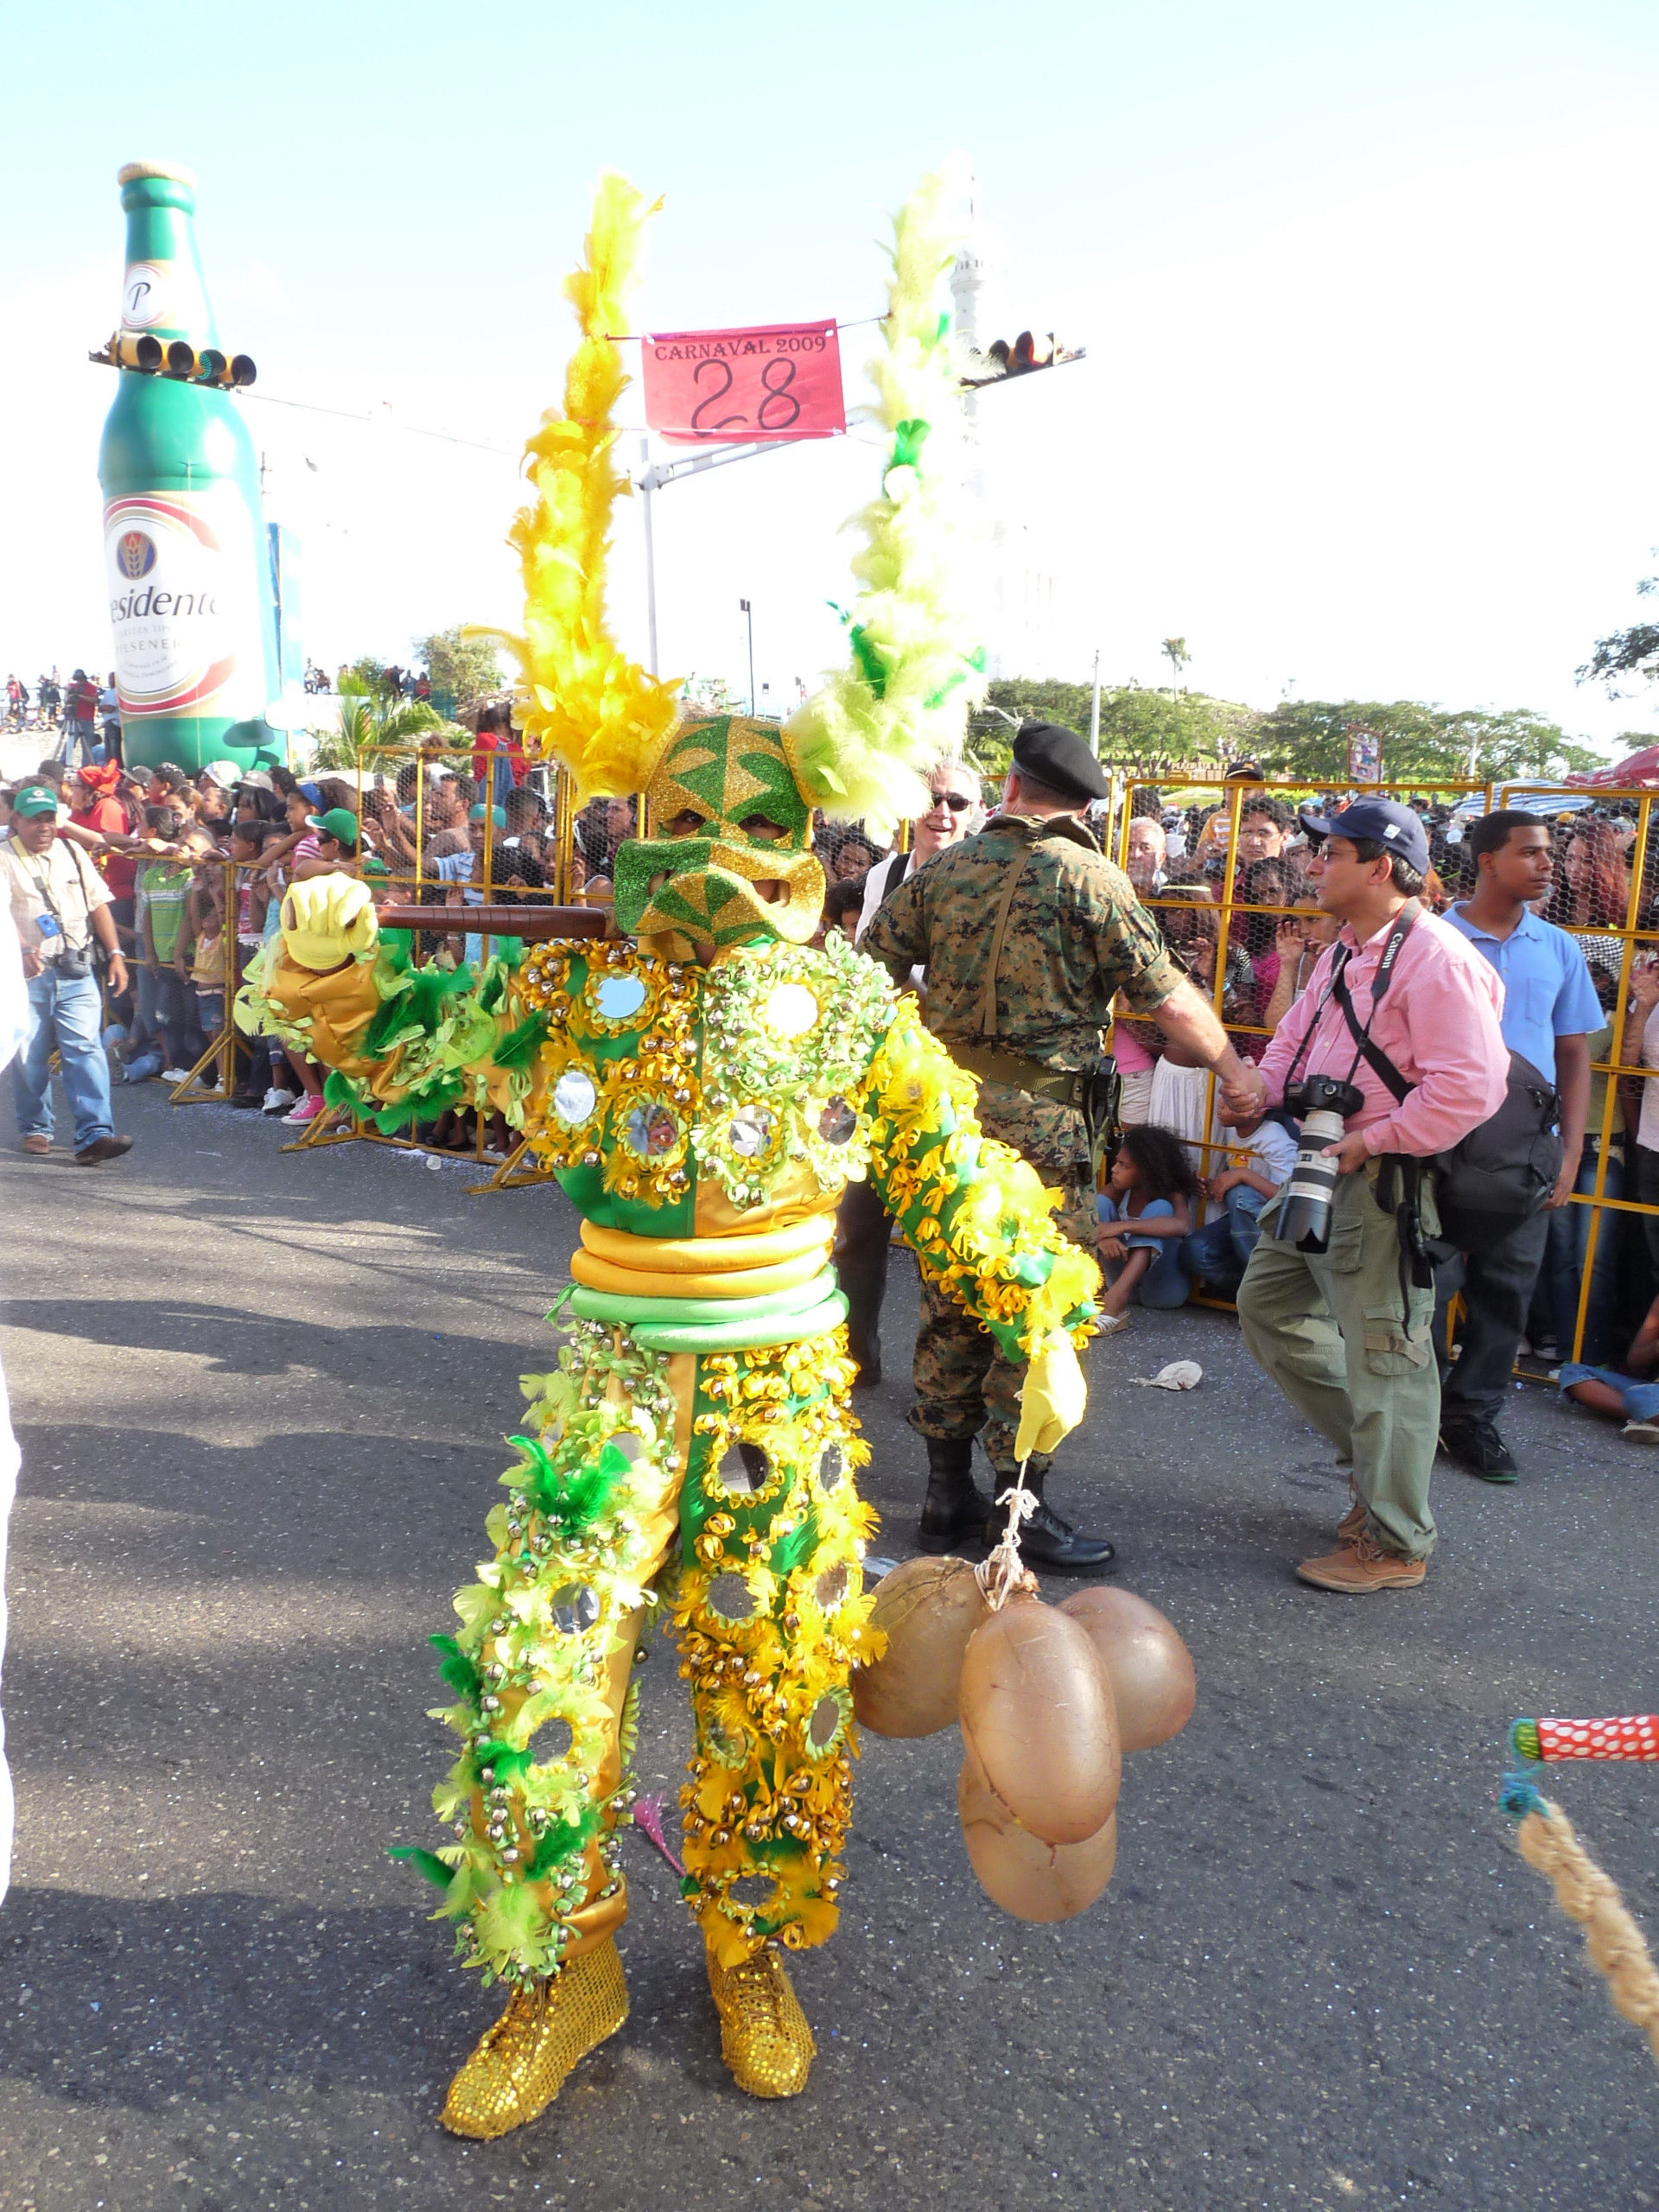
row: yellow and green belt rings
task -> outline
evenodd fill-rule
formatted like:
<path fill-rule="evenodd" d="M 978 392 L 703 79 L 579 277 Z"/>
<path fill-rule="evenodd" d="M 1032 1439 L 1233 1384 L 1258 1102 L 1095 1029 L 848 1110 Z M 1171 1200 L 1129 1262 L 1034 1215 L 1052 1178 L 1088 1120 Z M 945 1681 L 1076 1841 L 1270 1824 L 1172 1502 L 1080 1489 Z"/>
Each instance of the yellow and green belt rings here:
<path fill-rule="evenodd" d="M 817 1213 L 786 1226 L 730 1236 L 664 1239 L 642 1236 L 584 1220 L 581 1225 L 582 1249 L 594 1259 L 632 1272 L 664 1274 L 745 1273 L 809 1256 L 821 1262 L 834 1234 L 835 1215 Z"/>
<path fill-rule="evenodd" d="M 644 1349 L 664 1353 L 684 1352 L 700 1354 L 769 1347 L 810 1339 L 841 1325 L 849 1310 L 845 1297 L 836 1289 L 820 1303 L 786 1317 L 697 1325 L 640 1324 L 631 1328 L 633 1341 Z"/>
<path fill-rule="evenodd" d="M 831 1268 L 820 1265 L 808 1279 L 759 1295 L 700 1297 L 624 1294 L 581 1284 L 573 1293 L 570 1309 L 585 1318 L 626 1325 L 642 1347 L 659 1351 L 707 1351 L 756 1347 L 800 1340 L 839 1323 L 848 1310 Z"/>
<path fill-rule="evenodd" d="M 770 1265 L 683 1272 L 617 1263 L 582 1248 L 572 1255 L 569 1271 L 578 1285 L 595 1291 L 653 1299 L 719 1300 L 728 1304 L 794 1289 L 816 1281 L 823 1271 L 823 1246 L 816 1243 L 812 1248 Z"/>

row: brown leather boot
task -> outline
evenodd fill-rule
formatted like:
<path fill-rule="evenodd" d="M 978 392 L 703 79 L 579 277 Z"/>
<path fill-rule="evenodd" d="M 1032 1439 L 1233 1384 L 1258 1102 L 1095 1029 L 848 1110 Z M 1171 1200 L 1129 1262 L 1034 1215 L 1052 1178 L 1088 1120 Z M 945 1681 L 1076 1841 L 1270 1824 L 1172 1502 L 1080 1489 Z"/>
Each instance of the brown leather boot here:
<path fill-rule="evenodd" d="M 1300 1562 L 1294 1570 L 1299 1578 L 1318 1587 L 1345 1594 L 1367 1594 L 1378 1590 L 1414 1588 L 1425 1580 L 1427 1560 L 1409 1559 L 1383 1551 L 1369 1535 L 1362 1533 L 1351 1541 L 1341 1544 L 1330 1554 Z"/>

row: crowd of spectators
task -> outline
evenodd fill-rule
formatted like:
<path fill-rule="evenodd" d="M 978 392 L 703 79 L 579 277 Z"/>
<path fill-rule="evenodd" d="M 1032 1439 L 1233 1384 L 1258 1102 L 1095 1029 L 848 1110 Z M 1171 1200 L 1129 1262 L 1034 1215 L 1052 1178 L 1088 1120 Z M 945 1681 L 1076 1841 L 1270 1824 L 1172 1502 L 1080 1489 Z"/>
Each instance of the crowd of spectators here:
<path fill-rule="evenodd" d="M 576 816 L 564 870 L 544 773 L 528 769 L 508 727 L 484 714 L 470 757 L 434 749 L 391 774 L 355 779 L 213 763 L 194 779 L 172 765 L 131 774 L 116 759 L 50 760 L 0 797 L 0 834 L 19 789 L 44 785 L 55 794 L 60 833 L 87 853 L 102 875 L 130 977 L 126 991 L 107 999 L 105 1038 L 118 1079 L 181 1081 L 225 1027 L 228 995 L 274 928 L 287 882 L 339 868 L 378 878 L 377 893 L 434 907 L 433 928 L 418 933 L 418 957 L 453 966 L 483 950 L 463 911 L 488 899 L 518 904 L 607 896 L 618 845 L 637 830 L 637 801 L 595 799 Z M 1137 786 L 1123 847 L 1128 876 L 1182 966 L 1210 994 L 1221 970 L 1220 1012 L 1241 1052 L 1258 1058 L 1335 933 L 1306 878 L 1309 849 L 1296 811 L 1271 791 L 1247 789 L 1236 806 L 1171 805 Z M 1249 1253 L 1256 1213 L 1286 1172 L 1294 1143 L 1286 1116 L 1228 1131 L 1212 1120 L 1208 1074 L 1120 1005 L 1110 1039 L 1123 1081 L 1124 1125 L 1168 1134 L 1176 1147 L 1127 1147 L 1107 1205 L 1115 1274 L 1108 1314 L 1200 1293 L 1230 1297 Z M 1605 1019 L 1588 1041 L 1593 1074 L 1577 1190 L 1659 1206 L 1659 1092 L 1637 1070 L 1659 1067 L 1659 849 L 1633 885 L 1634 807 L 1586 806 L 1551 822 L 1551 886 L 1535 910 L 1573 933 Z M 1592 1367 L 1611 1361 L 1631 1338 L 1659 1289 L 1659 1216 L 1600 1211 L 1580 1351 Z M 1552 1214 L 1522 1354 L 1553 1370 L 1574 1347 L 1590 1236 L 1591 1209 L 1570 1205 Z M 828 881 L 823 925 L 852 935 L 892 847 L 863 830 L 817 823 L 814 836 Z M 273 1039 L 258 1039 L 232 1102 L 302 1125 L 323 1111 L 323 1071 Z M 1433 862 L 1422 898 L 1440 912 L 1471 888 L 1466 820 L 1420 801 Z M 448 1116 L 427 1141 L 470 1150 L 480 1135 L 466 1116 Z M 1624 1076 L 1608 1073 L 1622 976 L 1628 990 Z"/>
<path fill-rule="evenodd" d="M 1230 908 L 1221 1010 L 1241 1052 L 1259 1058 L 1281 1020 L 1301 996 L 1337 925 L 1319 907 L 1306 874 L 1311 851 L 1294 812 L 1268 791 L 1245 793 L 1231 853 L 1228 809 L 1161 806 L 1155 792 L 1136 791 L 1125 861 L 1138 893 L 1156 911 L 1172 950 L 1205 988 L 1213 990 L 1225 902 Z M 1588 1033 L 1589 1098 L 1573 1193 L 1659 1204 L 1659 1087 L 1641 1071 L 1659 1068 L 1659 851 L 1650 851 L 1638 879 L 1633 873 L 1638 809 L 1629 800 L 1605 809 L 1586 800 L 1548 818 L 1548 876 L 1529 910 L 1568 932 L 1602 1018 Z M 1192 1292 L 1231 1297 L 1255 1238 L 1254 1216 L 1287 1170 L 1294 1148 L 1288 1119 L 1232 1132 L 1207 1124 L 1201 1074 L 1180 1068 L 1153 1025 L 1128 1020 L 1120 1009 L 1112 1042 L 1124 1080 L 1125 1122 L 1166 1128 L 1186 1141 L 1207 1218 L 1183 1243 L 1180 1275 L 1150 1265 L 1132 1294 L 1143 1304 L 1178 1301 Z M 1571 1357 L 1583 1306 L 1582 1390 L 1566 1367 L 1567 1386 L 1608 1414 L 1620 1402 L 1600 1372 L 1611 1363 L 1659 1365 L 1651 1339 L 1659 1339 L 1659 1216 L 1598 1209 L 1593 1262 L 1589 1260 L 1592 1208 L 1568 1203 L 1549 1211 L 1544 1255 L 1530 1297 L 1520 1351 L 1522 1367 L 1556 1376 Z M 1421 896 L 1440 914 L 1467 899 L 1477 879 L 1470 833 L 1477 814 L 1418 802 L 1433 862 Z M 1611 1065 L 1621 981 L 1626 993 L 1621 1074 Z M 1640 1402 L 1659 1441 L 1659 1392 Z"/>
<path fill-rule="evenodd" d="M 1287 1176 L 1295 1154 L 1294 1120 L 1282 1110 L 1252 1124 L 1224 1128 L 1213 1116 L 1208 1072 L 1119 1004 L 1109 1041 L 1122 1079 L 1125 1147 L 1102 1205 L 1108 1332 L 1132 1306 L 1179 1306 L 1192 1295 L 1231 1300 L 1255 1241 L 1259 1212 Z M 1298 810 L 1266 789 L 1244 789 L 1233 831 L 1231 804 L 1165 806 L 1155 791 L 1136 788 L 1122 846 L 1127 872 L 1180 963 L 1208 995 L 1223 964 L 1220 1012 L 1240 1052 L 1256 1059 L 1306 986 L 1338 925 L 1320 906 L 1306 871 L 1313 853 Z M 1586 801 L 1548 821 L 1550 880 L 1530 910 L 1569 932 L 1603 1018 L 1586 1037 L 1591 1074 L 1585 1135 L 1572 1192 L 1659 1205 L 1659 1087 L 1641 1071 L 1659 1069 L 1659 838 L 1636 882 L 1637 804 L 1624 800 L 1606 810 Z M 1576 1341 L 1587 1264 L 1580 1364 L 1597 1374 L 1648 1330 L 1648 1365 L 1659 1369 L 1659 1216 L 1598 1209 L 1593 1262 L 1589 1262 L 1592 1208 L 1568 1202 L 1553 1210 L 1520 1345 L 1522 1366 L 1558 1376 Z M 1421 898 L 1437 914 L 1469 898 L 1477 878 L 1469 834 L 1477 814 L 1417 800 L 1432 861 Z M 881 879 L 882 848 L 862 831 L 819 828 L 817 844 L 829 879 L 823 924 L 855 934 L 868 882 Z M 1622 1075 L 1611 1071 L 1621 976 L 1628 986 Z M 1109 851 L 1120 849 L 1104 821 L 1096 824 Z M 1659 1384 L 1649 1409 L 1659 1441 Z M 1615 1410 L 1604 1380 L 1598 1409 Z M 1314 798 L 1310 811 L 1341 803 Z"/>

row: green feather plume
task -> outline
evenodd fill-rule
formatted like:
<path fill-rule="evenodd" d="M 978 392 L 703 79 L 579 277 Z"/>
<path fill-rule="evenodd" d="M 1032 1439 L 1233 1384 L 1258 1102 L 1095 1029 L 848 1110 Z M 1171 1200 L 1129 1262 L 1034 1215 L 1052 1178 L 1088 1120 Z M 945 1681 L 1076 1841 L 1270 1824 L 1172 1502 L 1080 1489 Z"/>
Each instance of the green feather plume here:
<path fill-rule="evenodd" d="M 774 1574 L 783 1577 L 793 1572 L 816 1548 L 819 1540 L 816 1512 L 810 1510 L 798 1528 L 778 1541 L 772 1548 L 768 1556 L 768 1566 Z"/>
<path fill-rule="evenodd" d="M 866 543 L 852 563 L 861 589 L 855 607 L 845 616 L 852 664 L 831 674 L 785 725 L 785 742 L 801 790 L 833 820 L 861 820 L 885 829 L 926 804 L 925 772 L 937 760 L 961 754 L 968 709 L 984 696 L 983 656 L 976 620 L 963 605 L 963 404 L 948 321 L 937 305 L 937 291 L 960 243 L 943 212 L 951 181 L 938 175 L 925 178 L 895 220 L 884 350 L 870 365 L 879 404 L 863 412 L 889 435 L 880 495 L 853 519 Z"/>
<path fill-rule="evenodd" d="M 432 1852 L 416 1847 L 388 1847 L 386 1855 L 391 1859 L 410 1864 L 429 1882 L 435 1887 L 448 1891 L 453 1878 L 453 1870 Z"/>
<path fill-rule="evenodd" d="M 600 1816 L 598 1808 L 590 1806 L 574 1820 L 566 1820 L 548 1829 L 543 1835 L 528 1870 L 528 1879 L 534 1880 L 544 1878 L 586 1847 L 598 1829 Z"/>
<path fill-rule="evenodd" d="M 427 1640 L 442 1656 L 441 1675 L 445 1683 L 462 1699 L 476 1699 L 480 1679 L 474 1663 L 461 1652 L 455 1639 L 447 1635 L 434 1635 Z"/>
<path fill-rule="evenodd" d="M 505 1033 L 494 1046 L 492 1056 L 497 1066 L 505 1071 L 530 1065 L 550 1027 L 548 1016 L 537 1012 Z"/>
<path fill-rule="evenodd" d="M 595 1463 L 561 1472 L 547 1448 L 537 1440 L 516 1433 L 506 1440 L 518 1448 L 524 1457 L 505 1479 L 520 1487 L 537 1510 L 568 1535 L 591 1525 L 605 1510 L 618 1482 L 627 1475 L 630 1463 L 623 1453 L 609 1441 L 601 1447 Z"/>

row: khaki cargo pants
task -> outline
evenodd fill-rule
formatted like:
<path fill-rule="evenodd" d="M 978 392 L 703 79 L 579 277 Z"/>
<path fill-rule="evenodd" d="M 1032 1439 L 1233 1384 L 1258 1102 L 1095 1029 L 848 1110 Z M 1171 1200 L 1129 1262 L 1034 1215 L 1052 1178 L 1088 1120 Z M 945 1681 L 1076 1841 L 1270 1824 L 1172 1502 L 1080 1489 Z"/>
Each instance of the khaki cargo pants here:
<path fill-rule="evenodd" d="M 1366 1170 L 1341 1176 L 1333 1198 L 1332 1230 L 1326 1253 L 1309 1255 L 1273 1240 L 1281 1198 L 1270 1200 L 1261 1214 L 1262 1236 L 1250 1257 L 1236 1302 L 1243 1332 L 1252 1355 L 1300 1411 L 1352 1463 L 1354 1483 L 1368 1510 L 1368 1531 L 1382 1549 L 1413 1560 L 1427 1556 L 1436 1538 L 1427 1496 L 1440 1421 L 1440 1389 L 1431 1341 L 1433 1291 L 1408 1286 L 1402 1307 L 1400 1244 L 1395 1222 L 1375 1202 L 1376 1161 Z"/>

